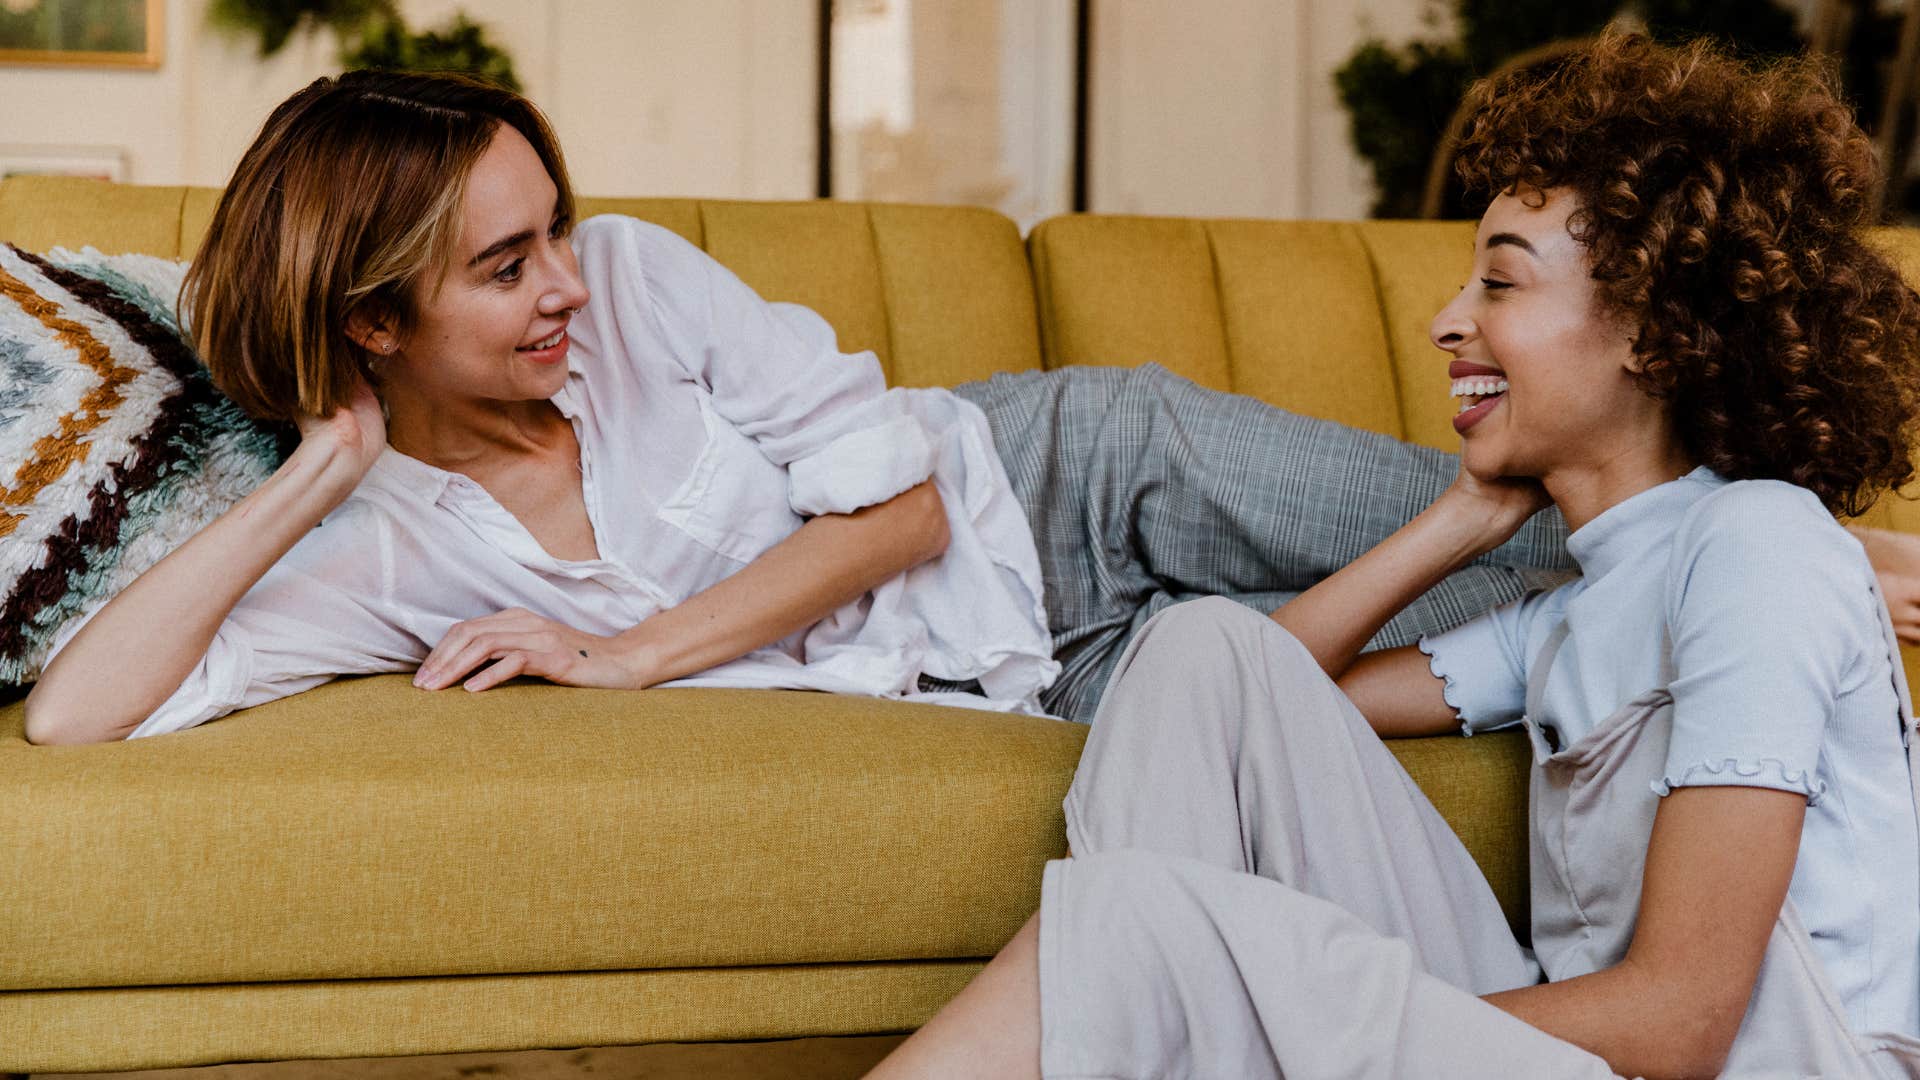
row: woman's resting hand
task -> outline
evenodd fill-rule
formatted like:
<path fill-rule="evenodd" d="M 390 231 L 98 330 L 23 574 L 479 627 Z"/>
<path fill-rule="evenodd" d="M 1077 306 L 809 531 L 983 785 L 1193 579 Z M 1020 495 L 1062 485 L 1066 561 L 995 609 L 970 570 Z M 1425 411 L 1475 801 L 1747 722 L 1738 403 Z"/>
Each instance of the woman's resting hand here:
<path fill-rule="evenodd" d="M 1551 503 L 1543 487 L 1535 481 L 1519 479 L 1480 480 L 1463 468 L 1445 491 L 1415 518 L 1355 560 L 1272 613 L 1272 617 L 1306 646 L 1330 678 L 1341 681 L 1368 640 L 1399 611 L 1446 576 L 1509 539 L 1535 513 Z M 1453 726 L 1453 716 L 1424 661 L 1403 656 L 1386 673 L 1375 667 L 1365 674 L 1376 702 L 1384 702 L 1388 712 L 1366 714 L 1384 735 L 1428 734 Z"/>
<path fill-rule="evenodd" d="M 438 691 L 464 679 L 464 689 L 477 692 L 522 675 L 537 676 L 559 684 L 582 687 L 639 689 L 651 684 L 615 639 L 581 631 L 523 609 L 517 608 L 457 623 L 430 653 L 415 676 L 416 687 Z"/>
<path fill-rule="evenodd" d="M 641 689 L 714 667 L 806 628 L 885 581 L 943 553 L 949 538 L 943 499 L 930 479 L 884 502 L 847 514 L 819 515 L 734 574 L 615 636 L 593 635 L 518 608 L 456 624 L 423 662 L 415 685 L 439 690 L 464 678 L 468 690 L 482 690 L 523 673 L 574 686 Z"/>

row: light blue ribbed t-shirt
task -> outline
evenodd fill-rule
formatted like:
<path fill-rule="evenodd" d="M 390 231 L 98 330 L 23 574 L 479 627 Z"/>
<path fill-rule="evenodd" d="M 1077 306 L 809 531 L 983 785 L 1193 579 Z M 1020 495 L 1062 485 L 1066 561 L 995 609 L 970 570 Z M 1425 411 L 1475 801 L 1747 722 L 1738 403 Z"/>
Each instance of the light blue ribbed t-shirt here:
<path fill-rule="evenodd" d="M 1809 799 L 1790 895 L 1856 1030 L 1920 1033 L 1920 849 L 1892 664 L 1870 566 L 1860 546 L 1806 489 L 1778 481 L 1727 481 L 1704 467 L 1612 506 L 1568 538 L 1582 576 L 1553 590 L 1535 592 L 1420 644 L 1469 734 L 1517 724 L 1524 710 L 1528 671 L 1555 625 L 1568 623 L 1568 638 L 1549 671 L 1542 709 L 1560 728 L 1545 733 L 1558 747 L 1571 745 L 1634 697 L 1665 684 L 1674 697 L 1673 732 L 1659 795 L 1684 786 L 1755 786 L 1798 792 Z"/>

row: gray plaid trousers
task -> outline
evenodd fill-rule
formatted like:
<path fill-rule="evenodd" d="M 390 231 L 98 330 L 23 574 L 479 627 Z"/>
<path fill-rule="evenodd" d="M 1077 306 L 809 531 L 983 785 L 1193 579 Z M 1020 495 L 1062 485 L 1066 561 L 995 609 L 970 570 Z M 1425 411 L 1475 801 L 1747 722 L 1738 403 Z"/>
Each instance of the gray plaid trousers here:
<path fill-rule="evenodd" d="M 1369 550 L 1433 501 L 1458 472 L 1456 456 L 1342 425 L 1294 414 L 1243 396 L 1207 390 L 1156 365 L 1133 368 L 1077 367 L 997 376 L 954 388 L 986 413 L 997 449 L 1036 538 L 1055 653 L 1064 671 L 1041 701 L 1052 713 L 1090 722 L 1115 661 L 1134 634 L 1152 615 L 1175 602 L 1217 594 L 1268 612 Z M 1388 623 L 1368 647 L 1392 647 L 1456 624 L 1536 587 L 1558 583 L 1572 571 L 1562 519 L 1552 510 L 1538 515 L 1505 545 L 1443 581 Z"/>

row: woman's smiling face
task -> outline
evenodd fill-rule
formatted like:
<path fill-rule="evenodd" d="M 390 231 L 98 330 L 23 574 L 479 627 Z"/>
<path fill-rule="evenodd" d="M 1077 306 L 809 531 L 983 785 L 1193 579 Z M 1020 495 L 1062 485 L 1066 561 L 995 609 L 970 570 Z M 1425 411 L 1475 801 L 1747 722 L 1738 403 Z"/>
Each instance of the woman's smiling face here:
<path fill-rule="evenodd" d="M 1452 356 L 1448 373 L 1463 410 L 1455 416 L 1465 467 L 1479 477 L 1548 477 L 1567 469 L 1600 468 L 1668 435 L 1668 411 L 1639 387 L 1632 375 L 1632 329 L 1627 320 L 1603 307 L 1591 274 L 1587 250 L 1567 229 L 1578 200 L 1563 189 L 1499 194 L 1482 218 L 1477 235 L 1473 280 L 1431 321 L 1430 338 Z"/>
<path fill-rule="evenodd" d="M 409 379 L 428 397 L 444 401 L 465 398 L 498 401 L 545 400 L 558 391 L 566 379 L 569 340 L 564 331 L 573 313 L 589 300 L 567 237 L 571 224 L 559 215 L 557 187 L 531 144 L 514 128 L 503 123 L 467 178 L 460 243 L 443 279 L 417 293 L 418 320 L 406 335 L 390 376 Z"/>

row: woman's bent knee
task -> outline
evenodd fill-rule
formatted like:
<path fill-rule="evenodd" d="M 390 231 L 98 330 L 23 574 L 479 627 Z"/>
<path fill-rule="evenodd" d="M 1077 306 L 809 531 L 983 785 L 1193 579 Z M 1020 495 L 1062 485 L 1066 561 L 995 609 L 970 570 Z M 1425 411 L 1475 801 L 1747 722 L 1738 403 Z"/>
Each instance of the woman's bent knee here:
<path fill-rule="evenodd" d="M 1326 678 L 1311 654 L 1297 638 L 1267 615 L 1225 597 L 1211 596 L 1175 604 L 1160 612 L 1145 623 L 1136 638 L 1129 660 L 1138 663 L 1142 653 L 1150 652 L 1153 658 L 1172 658 L 1193 672 L 1193 677 L 1217 677 L 1220 664 L 1235 668 L 1251 665 L 1268 674 L 1294 672 L 1319 681 Z"/>

